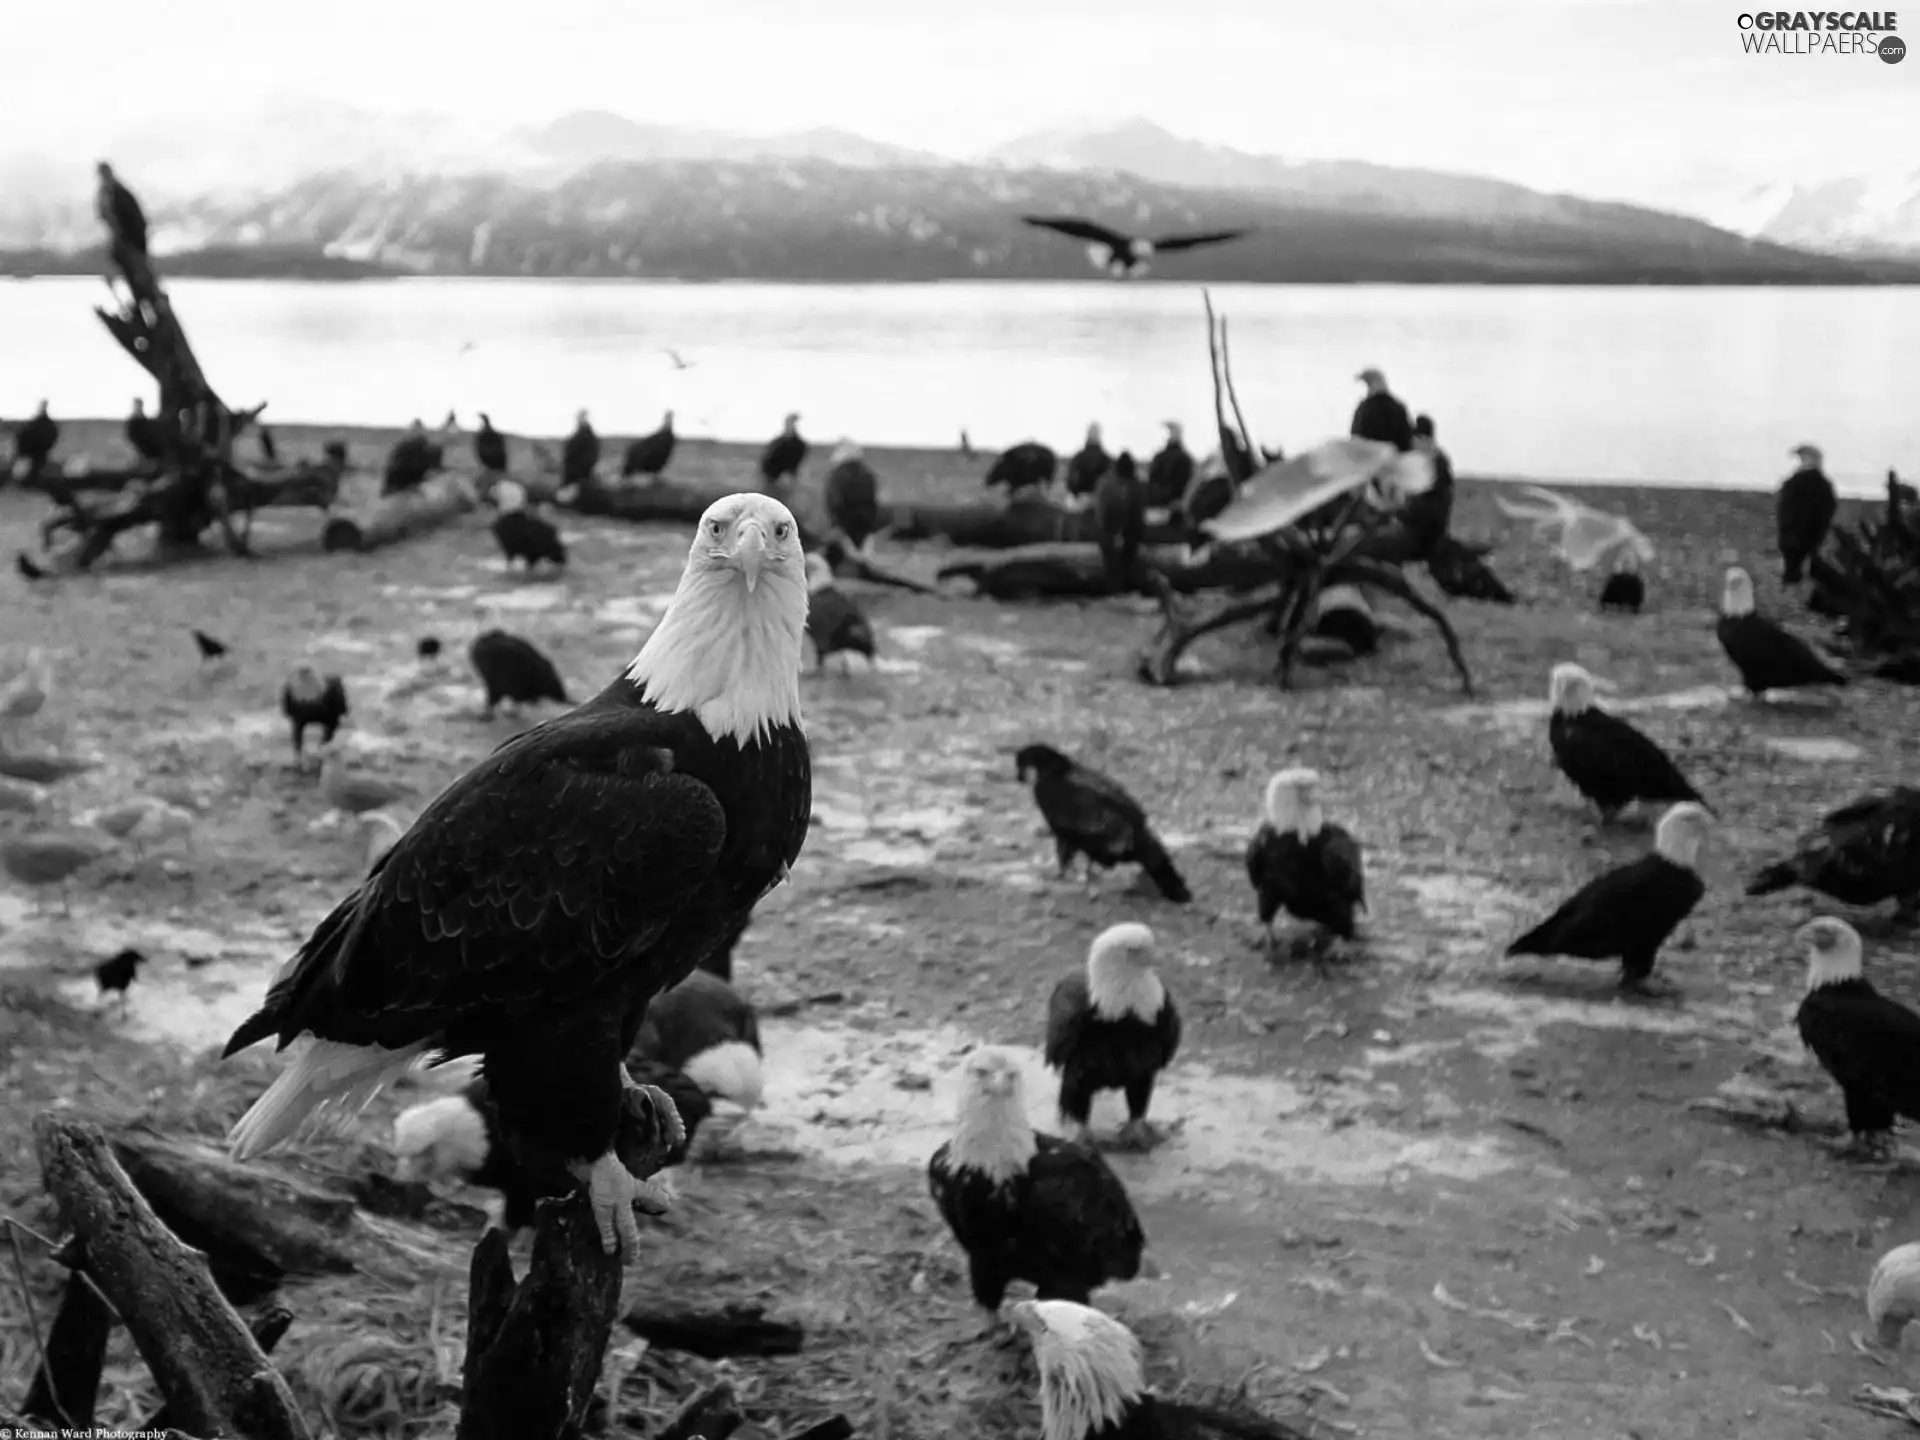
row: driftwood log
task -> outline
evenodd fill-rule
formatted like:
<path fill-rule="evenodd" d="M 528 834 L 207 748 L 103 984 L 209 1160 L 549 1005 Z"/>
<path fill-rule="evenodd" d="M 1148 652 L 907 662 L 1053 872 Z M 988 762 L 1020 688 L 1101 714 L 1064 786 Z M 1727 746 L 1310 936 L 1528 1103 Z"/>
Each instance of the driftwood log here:
<path fill-rule="evenodd" d="M 941 567 L 936 576 L 942 580 L 959 578 L 971 581 L 980 595 L 1002 600 L 1038 598 L 1078 599 L 1103 598 L 1140 591 L 1114 578 L 1097 550 L 1082 546 L 1032 546 L 996 558 L 960 560 Z M 1256 550 L 1245 547 L 1215 545 L 1198 562 L 1188 562 L 1184 548 L 1163 547 L 1141 554 L 1141 565 L 1180 595 L 1211 589 L 1251 589 L 1274 583 L 1273 564 Z"/>
<path fill-rule="evenodd" d="M 231 1305 L 220 1295 L 204 1259 L 164 1226 L 115 1157 L 111 1143 L 98 1127 L 48 1113 L 37 1117 L 33 1129 L 44 1185 L 84 1251 L 86 1270 L 125 1325 L 160 1390 L 173 1425 L 200 1437 L 242 1436 L 249 1440 L 308 1440 L 310 1434 L 289 1389 Z"/>
<path fill-rule="evenodd" d="M 474 510 L 480 502 L 472 478 L 456 473 L 443 473 L 428 478 L 416 487 L 388 493 L 351 511 L 329 517 L 322 533 L 322 548 L 329 553 L 341 551 L 368 552 L 438 528 Z"/>
<path fill-rule="evenodd" d="M 293 1312 L 283 1305 L 275 1304 L 263 1310 L 248 1322 L 249 1332 L 264 1354 L 271 1356 L 277 1345 L 291 1327 L 294 1317 Z M 147 1418 L 139 1428 L 148 1432 L 165 1430 L 173 1424 L 172 1407 L 164 1405 Z"/>
<path fill-rule="evenodd" d="M 489 1229 L 475 1249 L 470 1272 L 468 1335 L 463 1375 L 464 1391 L 456 1440 L 553 1440 L 577 1434 L 593 1396 L 620 1305 L 622 1264 L 603 1252 L 585 1193 L 576 1193 L 563 1201 L 540 1204 L 528 1272 L 516 1284 L 503 1232 Z M 623 1164 L 639 1178 L 656 1173 L 685 1134 L 677 1116 L 659 1114 L 646 1090 L 630 1089 L 616 1148 Z"/>
<path fill-rule="evenodd" d="M 745 1418 L 738 1408 L 731 1383 L 722 1381 L 690 1399 L 654 1436 L 651 1440 L 727 1440 L 744 1422 Z"/>
<path fill-rule="evenodd" d="M 666 1295 L 631 1299 L 623 1324 L 656 1349 L 684 1352 L 712 1360 L 734 1357 L 771 1357 L 801 1353 L 804 1341 L 803 1328 L 796 1323 L 768 1320 L 762 1306 L 730 1303 L 716 1308 L 704 1309 L 686 1304 Z"/>

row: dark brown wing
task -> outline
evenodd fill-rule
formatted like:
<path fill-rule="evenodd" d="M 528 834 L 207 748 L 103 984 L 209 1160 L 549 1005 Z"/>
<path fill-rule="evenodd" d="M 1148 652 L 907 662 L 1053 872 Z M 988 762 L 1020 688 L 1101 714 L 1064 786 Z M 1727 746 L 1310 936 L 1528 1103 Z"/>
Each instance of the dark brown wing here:
<path fill-rule="evenodd" d="M 1047 229 L 1076 238 L 1105 244 L 1121 252 L 1127 251 L 1131 245 L 1131 237 L 1097 223 L 1073 217 L 1049 217 L 1022 215 L 1020 220 L 1031 226 Z"/>
<path fill-rule="evenodd" d="M 1078 1046 L 1090 1008 L 1088 982 L 1083 971 L 1061 979 L 1050 997 L 1043 1061 L 1050 1067 L 1058 1069 L 1065 1066 Z"/>
<path fill-rule="evenodd" d="M 1253 232 L 1248 228 L 1223 231 L 1156 237 L 1151 241 L 1155 251 L 1161 253 L 1174 252 L 1237 239 Z"/>

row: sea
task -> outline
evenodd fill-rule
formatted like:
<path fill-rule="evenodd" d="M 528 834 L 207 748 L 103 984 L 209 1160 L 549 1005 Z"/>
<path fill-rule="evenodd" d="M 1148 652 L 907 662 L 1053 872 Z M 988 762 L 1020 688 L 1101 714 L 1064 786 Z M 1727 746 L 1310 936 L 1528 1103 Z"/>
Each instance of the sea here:
<path fill-rule="evenodd" d="M 1213 448 L 1212 399 L 1202 289 L 1175 283 L 952 283 L 852 285 L 408 278 L 353 282 L 175 280 L 167 290 L 214 385 L 235 406 L 269 400 L 269 421 L 400 426 L 417 417 L 436 427 L 450 409 L 470 428 L 482 409 L 505 431 L 558 435 L 583 407 L 605 435 L 648 432 L 672 408 L 680 434 L 760 442 L 798 411 L 803 434 L 824 445 L 846 436 L 868 445 L 1000 447 L 1033 437 L 1070 452 L 1096 420 L 1110 449 L 1157 450 L 1166 420 L 1181 422 L 1196 453 Z M 1259 442 L 1293 451 L 1345 432 L 1363 367 L 1378 366 L 1411 409 L 1430 413 L 1460 473 L 1556 481 L 1769 489 L 1790 469 L 1789 447 L 1817 443 L 1843 492 L 1881 494 L 1889 467 L 1920 479 L 1920 288 L 1738 287 L 1213 286 L 1243 414 Z M 57 416 L 121 415 L 152 383 L 109 338 L 92 311 L 107 295 L 99 279 L 0 279 L 0 419 L 18 419 L 44 396 Z"/>

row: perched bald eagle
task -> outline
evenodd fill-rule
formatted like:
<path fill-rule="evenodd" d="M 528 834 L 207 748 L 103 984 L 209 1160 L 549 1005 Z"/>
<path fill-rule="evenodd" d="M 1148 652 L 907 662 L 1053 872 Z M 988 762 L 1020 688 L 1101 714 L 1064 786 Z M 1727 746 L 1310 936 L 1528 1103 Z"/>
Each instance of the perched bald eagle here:
<path fill-rule="evenodd" d="M 798 432 L 799 413 L 789 413 L 785 418 L 781 433 L 768 443 L 761 456 L 759 467 L 762 479 L 769 485 L 796 478 L 808 455 L 811 446 Z"/>
<path fill-rule="evenodd" d="M 861 447 L 848 438 L 842 441 L 833 452 L 824 488 L 824 503 L 829 518 L 853 546 L 864 554 L 871 554 L 871 541 L 882 525 L 878 477 L 865 459 Z"/>
<path fill-rule="evenodd" d="M 1896 1116 L 1920 1122 L 1920 1013 L 1884 996 L 1863 976 L 1861 936 L 1842 920 L 1824 916 L 1800 928 L 1795 937 L 1805 950 L 1808 968 L 1806 995 L 1797 1011 L 1796 1024 L 1803 1041 L 1843 1091 L 1848 1126 L 1856 1149 L 1870 1154 L 1890 1152 Z"/>
<path fill-rule="evenodd" d="M 568 564 L 567 550 L 557 528 L 549 521 L 528 510 L 525 489 L 511 481 L 501 481 L 492 492 L 499 512 L 492 524 L 491 530 L 510 568 L 516 559 L 524 560 L 529 575 L 544 560 L 560 569 Z"/>
<path fill-rule="evenodd" d="M 491 719 L 497 706 L 504 701 L 519 706 L 545 701 L 571 705 L 571 700 L 554 663 L 529 641 L 499 629 L 490 629 L 474 639 L 469 649 L 469 658 L 485 689 L 485 716 Z"/>
<path fill-rule="evenodd" d="M 1790 586 L 1799 582 L 1809 559 L 1817 554 L 1832 526 L 1838 508 L 1837 493 L 1830 479 L 1824 474 L 1822 452 L 1815 446 L 1803 444 L 1791 451 L 1799 466 L 1780 486 L 1776 496 L 1776 522 L 1778 549 L 1783 562 L 1783 581 Z"/>
<path fill-rule="evenodd" d="M 1114 278 L 1127 279 L 1144 274 L 1154 256 L 1228 242 L 1252 232 L 1247 228 L 1161 236 L 1152 238 L 1135 237 L 1099 223 L 1075 217 L 1050 217 L 1022 215 L 1023 223 L 1089 242 L 1087 249 L 1092 264 Z"/>
<path fill-rule="evenodd" d="M 631 1203 L 645 1192 L 614 1152 L 624 1109 L 638 1100 L 671 1111 L 664 1094 L 637 1095 L 623 1068 L 654 994 L 684 979 L 783 878 L 804 845 L 811 808 L 811 770 L 797 683 L 807 598 L 798 526 L 784 504 L 756 493 L 717 500 L 700 518 L 676 595 L 633 663 L 590 702 L 512 738 L 444 791 L 280 971 L 262 1007 L 228 1041 L 227 1056 L 263 1039 L 306 1044 L 228 1137 L 242 1160 L 285 1142 L 313 1112 L 362 1106 L 393 1078 L 432 1058 L 480 1055 L 505 1142 L 517 1162 L 543 1174 L 560 1167 L 585 1184 L 606 1250 L 636 1243 Z"/>
<path fill-rule="evenodd" d="M 1012 1280 L 1033 1283 L 1041 1299 L 1069 1299 L 1084 1303 L 1096 1287 L 1138 1277 L 1146 1240 L 1125 1186 L 1101 1156 L 1089 1147 L 1034 1131 L 1026 1115 L 1023 1080 L 1015 1058 L 1005 1050 L 982 1046 L 965 1058 L 954 1134 L 933 1153 L 928 1165 L 929 1193 L 968 1259 L 972 1294 L 983 1310 L 997 1311 Z"/>
<path fill-rule="evenodd" d="M 1303 1431 L 1253 1414 L 1168 1400 L 1157 1395 L 1147 1386 L 1140 1342 L 1122 1322 L 1084 1304 L 1056 1299 L 1019 1301 L 1008 1309 L 1011 1323 L 1031 1338 L 1040 1379 L 1042 1412 L 1041 1440 L 1308 1440 Z"/>
<path fill-rule="evenodd" d="M 1912 924 L 1920 920 L 1920 789 L 1899 785 L 1890 792 L 1864 796 L 1825 815 L 1817 829 L 1802 838 L 1792 856 L 1761 871 L 1747 887 L 1748 896 L 1763 896 L 1800 884 L 1849 905 L 1870 906 L 1890 898 L 1896 899 L 1895 923 Z"/>
<path fill-rule="evenodd" d="M 1138 476 L 1136 463 L 1130 451 L 1123 451 L 1095 482 L 1093 509 L 1096 525 L 1096 540 L 1107 573 L 1117 585 L 1138 587 L 1145 578 L 1139 562 L 1146 532 L 1146 488 Z"/>
<path fill-rule="evenodd" d="M 1549 723 L 1549 742 L 1556 764 L 1583 796 L 1598 807 L 1603 821 L 1610 821 L 1626 806 L 1636 801 L 1671 803 L 1705 800 L 1655 742 L 1627 721 L 1603 710 L 1595 703 L 1592 677 L 1584 668 L 1569 662 L 1554 665 L 1550 677 L 1551 717 Z"/>
<path fill-rule="evenodd" d="M 1757 698 L 1769 691 L 1825 685 L 1848 686 L 1849 677 L 1817 653 L 1806 641 L 1756 612 L 1752 579 L 1744 569 L 1735 565 L 1726 571 L 1720 615 L 1715 632 L 1728 658 L 1732 661 L 1749 696 Z"/>
<path fill-rule="evenodd" d="M 838 588 L 831 567 L 823 554 L 808 556 L 806 565 L 809 605 L 806 628 L 816 652 L 816 671 L 824 671 L 827 657 L 837 653 L 845 657 L 857 652 L 865 657 L 869 666 L 873 665 L 876 648 L 874 632 L 870 622 L 854 601 Z M 850 669 L 850 659 L 843 658 L 843 666 Z"/>
<path fill-rule="evenodd" d="M 1068 460 L 1066 476 L 1066 488 L 1069 496 L 1091 495 L 1113 461 L 1103 447 L 1101 427 L 1097 422 L 1088 426 L 1084 446 Z"/>
<path fill-rule="evenodd" d="M 475 459 L 484 472 L 504 473 L 508 467 L 508 450 L 506 438 L 494 427 L 489 415 L 485 412 L 480 412 L 479 417 L 481 423 L 473 438 L 472 445 Z"/>
<path fill-rule="evenodd" d="M 102 161 L 96 165 L 98 180 L 95 201 L 96 215 L 109 232 L 123 241 L 133 252 L 143 256 L 147 255 L 148 237 L 147 220 L 137 200 L 128 188 L 118 180 L 108 162 Z"/>
<path fill-rule="evenodd" d="M 1645 604 L 1646 590 L 1638 552 L 1631 548 L 1622 548 L 1616 556 L 1613 570 L 1604 583 L 1598 599 L 1599 608 L 1603 611 L 1613 610 L 1637 615 Z"/>
<path fill-rule="evenodd" d="M 349 708 L 343 681 L 337 674 L 321 675 L 313 666 L 301 665 L 292 670 L 283 686 L 281 701 L 282 713 L 290 723 L 295 767 L 304 766 L 304 733 L 310 727 L 319 727 L 322 745 L 331 744 Z"/>
<path fill-rule="evenodd" d="M 1315 947 L 1323 952 L 1335 938 L 1349 940 L 1355 936 L 1355 915 L 1366 908 L 1363 859 L 1358 841 L 1342 826 L 1328 821 L 1318 797 L 1319 773 L 1309 768 L 1290 768 L 1273 774 L 1265 791 L 1262 822 L 1248 845 L 1245 858 L 1247 874 L 1256 894 L 1258 917 L 1266 933 L 1269 953 L 1276 947 L 1274 921 L 1283 910 L 1319 928 Z"/>
<path fill-rule="evenodd" d="M 995 458 L 983 479 L 983 486 L 987 488 L 1005 488 L 1011 496 L 1036 487 L 1042 489 L 1052 484 L 1058 468 L 1058 456 L 1051 448 L 1037 441 L 1025 441 L 1010 447 Z"/>
<path fill-rule="evenodd" d="M 677 444 L 674 428 L 674 411 L 666 410 L 661 427 L 651 434 L 637 438 L 629 444 L 623 457 L 622 476 L 642 475 L 656 477 L 663 473 L 669 464 Z"/>
<path fill-rule="evenodd" d="M 1194 458 L 1184 445 L 1182 425 L 1175 421 L 1166 421 L 1167 441 L 1149 463 L 1147 479 L 1147 505 L 1154 507 L 1169 507 L 1179 504 L 1191 485 L 1196 469 Z"/>
<path fill-rule="evenodd" d="M 1620 959 L 1622 967 L 1619 985 L 1623 991 L 1646 990 L 1660 948 L 1706 893 L 1699 871 L 1699 855 L 1710 833 L 1709 817 L 1703 806 L 1685 801 L 1670 808 L 1657 826 L 1654 851 L 1632 862 L 1608 870 L 1585 885 L 1540 924 L 1508 945 L 1506 955 L 1566 956 L 1595 960 Z"/>
<path fill-rule="evenodd" d="M 601 441 L 589 421 L 588 410 L 582 409 L 577 412 L 575 428 L 563 445 L 562 458 L 562 486 L 584 483 L 592 478 L 601 457 Z"/>
<path fill-rule="evenodd" d="M 1104 930 L 1092 943 L 1083 971 L 1061 979 L 1050 997 L 1044 1059 L 1062 1075 L 1058 1109 L 1072 1139 L 1085 1139 L 1092 1101 L 1100 1090 L 1123 1090 L 1129 1117 L 1119 1136 L 1124 1145 L 1145 1149 L 1158 1139 L 1146 1119 L 1158 1075 L 1174 1058 L 1181 1036 L 1181 1020 L 1174 1001 L 1153 967 L 1157 941 L 1151 929 L 1139 923 L 1123 923 Z"/>

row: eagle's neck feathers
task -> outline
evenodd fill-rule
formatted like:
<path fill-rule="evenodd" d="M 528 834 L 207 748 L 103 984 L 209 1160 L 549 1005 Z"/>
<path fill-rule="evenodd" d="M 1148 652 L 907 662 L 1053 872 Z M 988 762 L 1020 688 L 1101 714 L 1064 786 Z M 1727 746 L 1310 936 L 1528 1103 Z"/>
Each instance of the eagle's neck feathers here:
<path fill-rule="evenodd" d="M 1039 1149 L 1036 1137 L 1019 1097 L 976 1094 L 964 1098 L 950 1144 L 950 1156 L 954 1166 L 982 1172 L 997 1183 L 1004 1183 L 1025 1170 Z"/>
<path fill-rule="evenodd" d="M 803 728 L 799 680 L 808 597 L 804 580 L 768 568 L 751 594 L 732 572 L 688 569 L 662 619 L 625 674 L 663 711 L 693 713 L 713 738 L 731 737 L 743 747 L 781 727 Z"/>

